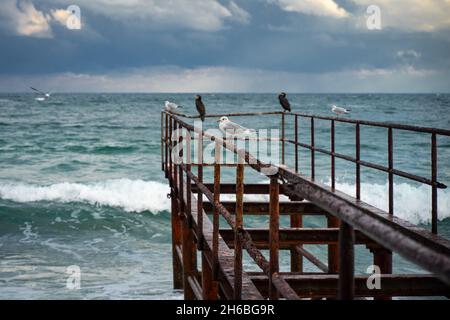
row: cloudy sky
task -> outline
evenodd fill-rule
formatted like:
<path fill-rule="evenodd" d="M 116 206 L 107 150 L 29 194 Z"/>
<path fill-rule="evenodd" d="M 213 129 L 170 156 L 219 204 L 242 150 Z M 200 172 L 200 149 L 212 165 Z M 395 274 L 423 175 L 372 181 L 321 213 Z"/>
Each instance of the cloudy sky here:
<path fill-rule="evenodd" d="M 0 92 L 25 91 L 31 85 L 58 92 L 272 92 L 282 90 L 293 92 L 450 92 L 450 0 L 187 0 L 0 0 Z M 71 30 L 67 28 L 68 13 L 65 9 L 73 3 L 81 8 L 81 30 Z M 371 5 L 377 5 L 381 11 L 381 30 L 369 30 L 366 23 L 369 16 L 366 9 Z"/>

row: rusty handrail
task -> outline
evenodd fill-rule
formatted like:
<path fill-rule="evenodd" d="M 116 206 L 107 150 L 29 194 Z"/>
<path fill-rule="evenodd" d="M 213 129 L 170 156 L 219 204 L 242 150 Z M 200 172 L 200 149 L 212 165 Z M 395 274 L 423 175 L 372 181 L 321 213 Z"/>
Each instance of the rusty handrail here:
<path fill-rule="evenodd" d="M 255 262 L 269 278 L 271 277 L 270 272 L 270 264 L 261 252 L 257 248 L 247 230 L 244 227 L 236 228 L 235 218 L 231 214 L 220 202 L 216 201 L 214 195 L 204 184 L 200 182 L 197 176 L 190 171 L 189 172 L 184 164 L 179 164 L 201 192 L 208 199 L 212 206 L 216 209 L 229 225 L 229 226 L 233 228 L 240 238 L 242 242 L 242 246 L 247 250 L 248 254 L 252 257 Z M 284 297 L 290 299 L 299 299 L 295 292 L 283 278 L 278 273 L 275 277 L 274 284 Z"/>
<path fill-rule="evenodd" d="M 209 114 L 205 115 L 206 118 L 215 118 L 225 116 L 229 117 L 234 116 L 247 116 L 270 115 L 280 115 L 285 114 L 285 115 L 302 117 L 307 118 L 312 118 L 320 120 L 326 120 L 338 122 L 357 124 L 368 126 L 388 128 L 410 131 L 428 133 L 434 133 L 439 135 L 450 136 L 450 130 L 438 128 L 427 127 L 412 125 L 394 123 L 365 120 L 351 119 L 347 118 L 326 116 L 320 115 L 291 112 L 274 111 L 272 112 L 257 112 L 235 113 L 231 113 Z M 180 113 L 171 113 L 166 111 L 162 111 L 174 115 L 190 119 L 198 119 L 201 117 L 197 115 L 188 115 Z"/>
<path fill-rule="evenodd" d="M 450 130 L 437 128 L 419 126 L 403 124 L 392 123 L 386 122 L 381 122 L 365 120 L 352 119 L 346 118 L 317 115 L 310 114 L 296 113 L 286 113 L 286 115 L 299 116 L 299 117 L 319 119 L 320 120 L 326 120 L 347 123 L 357 124 L 361 125 L 379 127 L 396 129 L 410 131 L 428 133 L 433 133 L 446 136 L 450 136 Z"/>
<path fill-rule="evenodd" d="M 366 161 L 356 159 L 356 158 L 339 153 L 326 150 L 326 149 L 321 148 L 302 143 L 296 142 L 290 139 L 285 140 L 292 144 L 296 144 L 301 147 L 312 150 L 335 157 L 341 159 L 358 164 L 362 166 L 393 174 L 399 176 L 418 182 L 432 186 L 434 185 L 438 188 L 442 189 L 446 189 L 448 186 L 438 181 L 434 181 L 430 179 L 416 175 L 408 173 L 404 171 L 396 169 L 391 169 L 387 167 Z"/>
<path fill-rule="evenodd" d="M 181 120 L 179 116 L 189 118 L 197 118 L 163 111 L 166 115 L 166 129 L 164 141 L 166 145 L 165 169 L 167 170 L 167 152 L 172 153 L 172 148 L 167 149 L 168 136 L 167 131 L 167 118 L 169 118 L 170 133 L 177 128 L 183 128 L 215 141 L 216 147 L 221 146 L 233 152 L 249 166 L 267 176 L 278 185 L 278 179 L 289 183 L 289 188 L 283 185 L 286 195 L 309 200 L 324 210 L 341 220 L 340 240 L 339 244 L 341 253 L 340 284 L 339 297 L 344 298 L 353 298 L 354 268 L 353 246 L 354 228 L 361 232 L 386 249 L 399 253 L 409 260 L 436 274 L 445 284 L 450 285 L 450 242 L 393 216 L 393 176 L 398 175 L 433 187 L 432 231 L 436 234 L 437 208 L 437 188 L 445 188 L 445 185 L 437 181 L 437 169 L 436 138 L 438 134 L 446 135 L 447 130 L 363 121 L 348 119 L 295 114 L 295 140 L 285 139 L 283 131 L 282 143 L 288 142 L 294 144 L 296 151 L 295 172 L 283 166 L 277 166 L 263 163 L 245 150 L 239 148 L 230 141 L 206 132 Z M 234 218 L 218 199 L 216 189 L 214 195 L 199 178 L 192 173 L 191 167 L 182 163 L 173 167 L 179 167 L 179 179 L 182 184 L 182 172 L 186 172 L 187 179 L 192 180 L 197 188 L 198 196 L 205 195 L 217 213 L 223 217 L 232 228 L 235 234 L 235 242 L 237 237 L 241 240 L 235 243 L 235 253 L 243 247 L 269 278 L 269 297 L 277 298 L 277 293 L 270 292 L 272 286 L 287 299 L 298 299 L 298 295 L 278 271 L 278 263 L 277 252 L 273 259 L 272 253 L 278 250 L 278 243 L 271 250 L 271 258 L 268 262 L 257 248 L 248 231 L 242 226 L 238 226 Z M 432 180 L 393 168 L 392 129 L 407 130 L 432 133 Z M 389 214 L 360 201 L 360 166 L 365 166 L 389 173 Z M 387 167 L 360 160 L 360 125 L 371 125 L 388 128 L 389 163 Z M 357 185 L 356 199 L 334 189 L 334 161 L 335 157 L 356 163 Z M 356 124 L 355 138 L 357 149 L 355 158 L 334 152 L 334 122 L 347 122 Z M 330 155 L 332 160 L 332 189 L 314 181 L 314 155 L 315 151 Z M 331 151 L 314 146 L 314 119 L 331 120 Z M 312 181 L 298 173 L 298 146 L 309 149 L 311 153 Z M 306 117 L 311 119 L 311 144 L 299 143 L 298 138 L 298 117 Z M 278 236 L 277 208 L 273 217 L 271 209 L 271 217 L 270 234 L 274 233 L 276 240 Z M 226 114 L 225 115 L 246 116 L 262 114 L 281 114 L 283 128 L 285 114 L 281 112 Z M 239 278 L 235 278 L 234 293 L 236 299 L 240 297 L 240 287 Z M 235 277 L 242 273 L 242 266 L 235 262 Z M 264 168 L 276 168 L 276 175 L 263 172 Z M 236 201 L 236 206 L 242 206 L 242 201 Z M 218 237 L 218 224 L 214 232 Z M 238 170 L 242 170 L 244 165 L 238 166 Z M 213 118 L 222 115 L 208 115 Z M 391 273 L 388 267 L 384 273 Z M 242 207 L 236 210 L 242 213 Z M 172 156 L 169 160 L 172 167 Z M 215 168 L 220 167 L 216 162 Z M 198 236 L 202 237 L 201 230 Z M 328 266 L 332 268 L 331 261 Z M 241 215 L 235 214 L 240 219 Z"/>
<path fill-rule="evenodd" d="M 189 165 L 185 165 L 182 161 L 179 165 L 180 169 L 180 183 L 181 181 L 181 170 L 186 172 L 187 177 L 195 183 L 203 195 L 205 195 L 214 208 L 214 217 L 213 256 L 214 264 L 217 264 L 218 258 L 217 256 L 218 252 L 217 246 L 218 238 L 218 219 L 217 214 L 220 214 L 234 230 L 236 235 L 240 237 L 240 243 L 254 260 L 257 265 L 263 270 L 280 293 L 287 299 L 300 299 L 295 292 L 277 271 L 272 273 L 271 265 L 256 247 L 249 233 L 243 228 L 220 202 L 217 196 L 218 190 L 215 185 L 215 190 L 214 195 L 192 172 Z M 272 165 L 265 165 L 251 155 L 247 151 L 238 148 L 233 144 L 213 135 L 207 133 L 193 126 L 188 124 L 172 114 L 169 116 L 173 118 L 180 128 L 183 127 L 189 131 L 193 131 L 198 133 L 215 141 L 216 145 L 216 162 L 218 161 L 217 148 L 222 145 L 226 148 L 236 153 L 241 159 L 246 161 L 258 171 L 265 167 L 269 167 Z M 235 298 L 239 298 L 236 294 L 240 295 L 240 285 L 236 286 L 237 282 L 235 281 Z M 242 266 L 239 268 L 235 268 L 235 272 L 240 271 L 234 277 L 239 277 Z M 177 136 L 178 143 L 182 143 L 182 139 Z M 217 170 L 220 166 L 216 164 L 215 170 Z M 242 260 L 238 259 L 235 264 Z M 221 173 L 215 172 L 216 175 Z M 189 142 L 191 139 L 188 136 Z"/>
<path fill-rule="evenodd" d="M 253 112 L 235 113 L 231 113 L 211 114 L 207 114 L 206 113 L 205 118 L 216 118 L 224 116 L 230 117 L 235 116 L 247 116 L 268 115 L 272 115 L 283 114 L 283 112 L 279 111 L 269 111 L 267 112 Z M 172 115 L 174 115 L 179 116 L 184 118 L 193 119 L 199 119 L 202 118 L 198 115 L 188 115 L 181 113 L 174 113 L 166 111 L 161 111 Z"/>
<path fill-rule="evenodd" d="M 355 163 L 355 169 L 356 181 L 355 185 L 356 191 L 356 198 L 360 200 L 361 192 L 361 177 L 360 168 L 362 166 L 382 171 L 388 173 L 388 183 L 389 187 L 388 200 L 388 211 L 390 215 L 394 215 L 394 176 L 398 176 L 431 186 L 432 190 L 431 205 L 431 229 L 434 234 L 438 233 L 437 223 L 438 217 L 438 199 L 437 188 L 445 189 L 447 186 L 437 180 L 437 135 L 446 136 L 450 136 L 450 130 L 444 129 L 402 124 L 362 120 L 326 116 L 300 113 L 287 113 L 279 111 L 277 112 L 266 112 L 215 114 L 208 115 L 208 117 L 233 116 L 243 116 L 281 114 L 282 138 L 281 136 L 282 150 L 282 159 L 281 163 L 285 165 L 285 141 L 295 145 L 295 164 L 296 172 L 298 172 L 298 146 L 309 149 L 311 153 L 311 178 L 315 179 L 315 152 L 331 155 L 331 184 L 334 189 L 335 185 L 335 157 Z M 400 170 L 394 169 L 393 146 L 393 129 L 431 134 L 431 179 L 423 177 Z M 360 160 L 360 125 L 374 127 L 379 127 L 388 129 L 388 167 L 365 161 Z M 341 154 L 335 152 L 334 134 L 335 122 L 355 124 L 356 138 L 356 158 Z M 331 121 L 331 152 L 322 148 L 317 148 L 314 144 L 314 119 Z M 310 119 L 311 138 L 310 145 L 298 142 L 298 117 Z M 295 141 L 285 139 L 285 115 L 293 116 L 295 119 Z M 190 116 L 182 114 L 177 115 L 188 118 L 197 118 L 197 116 Z"/>
<path fill-rule="evenodd" d="M 440 255 L 438 247 L 428 242 L 423 238 L 419 239 L 425 243 L 417 242 L 415 238 L 418 234 L 413 234 L 405 228 L 398 225 L 380 215 L 375 215 L 371 214 L 364 217 L 370 219 L 376 218 L 377 222 L 373 221 L 377 226 L 378 229 L 369 230 L 358 224 L 358 230 L 373 236 L 373 231 L 375 230 L 377 235 L 377 240 L 381 239 L 384 246 L 401 253 L 412 261 L 437 274 L 445 283 L 450 283 L 450 274 L 447 269 L 450 265 L 446 265 L 445 261 L 449 261 L 450 258 Z M 215 140 L 229 150 L 239 155 L 256 170 L 261 172 L 261 169 L 268 166 L 274 166 L 265 164 L 255 158 L 246 151 L 238 148 L 235 145 L 220 138 L 207 133 L 183 121 L 176 116 L 170 114 L 180 125 L 187 129 L 198 133 Z M 405 242 L 417 245 L 414 255 L 409 249 L 402 250 L 402 244 L 399 244 L 398 237 L 396 242 L 387 241 L 381 237 L 388 230 L 390 233 L 392 225 L 397 225 L 396 230 Z M 297 184 L 301 181 L 305 181 L 303 177 L 297 173 L 290 171 L 283 167 L 277 167 L 278 171 L 277 175 L 282 177 L 293 184 Z M 360 200 L 358 204 L 351 205 L 351 210 L 360 210 L 363 215 L 372 212 L 376 212 L 383 213 L 382 209 L 373 211 L 371 207 Z M 427 258 L 418 256 L 416 252 L 421 252 L 429 250 L 429 255 L 436 259 L 431 261 Z M 353 226 L 354 220 L 345 215 L 338 214 L 340 218 Z M 328 210 L 331 208 L 327 206 L 324 208 L 331 213 L 336 214 L 336 209 L 340 212 L 344 209 L 332 206 L 333 210 Z M 334 190 L 327 190 L 333 194 L 338 192 Z M 441 237 L 438 243 L 445 242 Z M 208 190 L 202 190 L 203 194 Z M 315 182 L 307 182 L 309 183 L 316 184 Z M 305 196 L 305 194 L 300 194 L 300 196 Z M 411 251 L 415 246 L 411 246 Z M 426 246 L 431 245 L 431 247 Z"/>
<path fill-rule="evenodd" d="M 236 145 L 222 138 L 206 132 L 196 127 L 185 122 L 180 119 L 175 115 L 171 113 L 168 113 L 171 117 L 189 131 L 192 131 L 211 139 L 211 141 L 215 141 L 224 147 L 238 155 L 242 159 L 254 169 L 260 173 L 263 169 L 269 169 L 275 167 L 272 165 L 263 163 L 248 152 L 246 150 L 237 148 Z"/>

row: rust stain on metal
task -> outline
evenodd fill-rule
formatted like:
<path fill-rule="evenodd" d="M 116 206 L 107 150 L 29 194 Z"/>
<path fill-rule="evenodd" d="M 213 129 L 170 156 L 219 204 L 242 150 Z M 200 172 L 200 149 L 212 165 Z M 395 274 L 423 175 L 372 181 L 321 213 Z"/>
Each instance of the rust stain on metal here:
<path fill-rule="evenodd" d="M 450 241 L 437 235 L 438 189 L 447 187 L 438 180 L 437 136 L 450 136 L 450 130 L 293 113 L 272 112 L 211 115 L 206 117 L 235 116 L 266 116 L 281 115 L 281 139 L 261 139 L 265 141 L 281 142 L 283 163 L 294 163 L 294 168 L 263 163 L 245 149 L 240 149 L 233 139 L 226 139 L 206 133 L 183 120 L 196 117 L 170 113 L 165 111 L 161 115 L 161 167 L 171 187 L 172 248 L 174 288 L 183 288 L 186 299 L 272 299 L 329 298 L 352 299 L 356 297 L 371 297 L 385 300 L 397 296 L 450 296 Z M 405 178 L 431 187 L 431 232 L 394 216 L 394 176 Z M 404 130 L 431 135 L 431 177 L 424 177 L 394 168 L 393 130 Z M 388 174 L 388 211 L 384 212 L 361 201 L 361 167 L 368 167 Z M 365 144 L 361 140 L 361 130 L 367 126 L 386 129 L 388 135 L 387 166 L 361 160 L 361 150 Z M 356 245 L 364 245 L 371 251 L 374 263 L 380 267 L 383 290 L 369 290 L 364 286 L 368 275 L 355 275 L 354 262 L 354 251 Z M 335 190 L 336 172 L 336 158 L 355 164 L 356 198 Z M 355 156 L 337 153 L 335 149 L 335 123 L 344 123 L 355 126 Z M 430 272 L 425 275 L 392 274 L 392 255 L 393 251 Z M 331 188 L 316 181 L 315 159 L 316 152 L 330 156 Z M 320 121 L 328 121 L 330 125 L 330 150 L 316 147 L 314 126 Z M 204 173 L 210 166 L 203 163 L 204 138 L 214 141 L 213 181 L 204 181 Z M 266 168 L 275 169 L 276 174 L 266 174 L 268 184 L 245 183 L 244 167 L 264 174 Z M 268 215 L 269 220 L 266 228 L 251 229 L 244 226 L 244 216 Z M 303 176 L 299 161 L 299 147 L 310 151 L 311 177 Z M 303 245 L 319 243 L 328 247 L 328 264 L 324 263 Z M 326 227 L 304 228 L 302 222 L 303 216 L 320 215 L 326 218 Z M 298 127 L 301 118 L 310 120 L 310 144 L 300 143 Z M 221 182 L 221 167 L 236 168 L 236 184 Z M 245 272 L 242 262 L 244 249 L 262 272 Z M 280 270 L 279 259 L 280 250 L 288 250 L 292 258 L 289 271 Z M 220 164 L 223 149 L 236 153 L 239 160 L 236 165 Z M 287 139 L 286 117 L 294 117 L 294 140 Z M 244 194 L 268 195 L 268 201 L 244 201 Z M 308 260 L 318 268 L 319 272 L 312 273 L 303 271 L 303 260 Z M 197 139 L 196 165 L 191 162 L 191 144 L 195 135 Z M 287 161 L 286 144 L 293 144 L 295 152 L 292 159 Z M 184 146 L 180 154 L 182 163 L 174 163 L 173 152 Z M 220 193 L 236 195 L 235 201 L 221 201 Z M 280 218 L 289 215 L 288 226 L 280 225 Z M 197 265 L 197 250 L 201 253 L 201 271 Z M 261 249 L 269 249 L 269 260 L 262 254 Z M 288 195 L 290 202 L 280 201 L 280 195 Z M 188 132 L 186 136 L 174 134 L 182 129 Z M 230 228 L 218 225 L 221 217 Z M 193 165 L 197 166 L 197 176 L 192 170 Z M 212 212 L 212 222 L 208 216 Z"/>

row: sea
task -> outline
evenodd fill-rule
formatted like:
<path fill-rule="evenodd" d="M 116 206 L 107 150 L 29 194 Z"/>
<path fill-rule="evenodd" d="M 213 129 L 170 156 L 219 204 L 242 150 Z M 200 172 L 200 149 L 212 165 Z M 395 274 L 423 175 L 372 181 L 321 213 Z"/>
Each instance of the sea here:
<path fill-rule="evenodd" d="M 171 232 L 169 188 L 160 167 L 160 113 L 166 99 L 183 106 L 183 113 L 195 115 L 194 94 L 54 94 L 44 101 L 38 101 L 33 93 L 2 93 L 0 97 L 0 299 L 182 299 L 182 292 L 172 288 Z M 333 104 L 351 109 L 351 113 L 341 117 L 450 129 L 450 94 L 288 94 L 293 110 L 300 113 L 332 116 L 330 109 Z M 431 229 L 431 187 L 402 178 L 395 177 L 395 215 L 427 229 Z M 394 130 L 394 165 L 397 169 L 430 178 L 430 135 Z M 204 94 L 203 99 L 208 113 L 259 112 L 280 110 L 276 94 Z M 387 133 L 386 129 L 361 126 L 361 159 L 387 166 Z M 372 169 L 361 169 L 362 200 L 383 210 L 387 209 L 387 175 Z M 355 157 L 355 133 L 353 125 L 336 123 L 336 152 Z M 438 181 L 450 186 L 450 137 L 438 137 Z M 355 165 L 342 160 L 336 160 L 337 189 L 355 195 Z M 439 235 L 450 239 L 450 191 L 444 188 L 438 193 Z M 233 121 L 255 129 L 280 129 L 280 115 L 229 118 Z M 330 124 L 326 121 L 315 121 L 315 145 L 330 149 Z M 316 154 L 316 180 L 325 184 L 330 184 L 330 162 L 328 156 Z M 356 272 L 364 274 L 373 261 L 366 248 L 358 246 L 356 253 Z M 426 271 L 394 254 L 394 272 L 417 273 Z M 299 148 L 299 170 L 307 177 L 310 173 L 310 151 Z M 299 141 L 310 144 L 309 119 L 299 118 Z M 252 220 L 245 219 L 245 227 L 268 226 L 268 217 L 259 217 Z M 246 181 L 267 183 L 267 178 L 245 169 Z M 305 246 L 325 262 L 326 246 Z M 306 217 L 304 223 L 308 227 L 323 226 L 324 220 L 319 217 Z M 293 117 L 286 115 L 286 137 L 294 139 Z M 293 167 L 294 149 L 290 144 L 286 149 L 286 164 Z M 217 128 L 217 118 L 207 118 L 204 125 L 207 130 Z M 224 170 L 224 181 L 233 182 L 235 178 L 233 170 Z M 246 255 L 245 270 L 258 270 Z M 288 265 L 288 255 L 282 253 L 282 268 Z M 315 267 L 305 261 L 305 271 L 315 271 Z"/>

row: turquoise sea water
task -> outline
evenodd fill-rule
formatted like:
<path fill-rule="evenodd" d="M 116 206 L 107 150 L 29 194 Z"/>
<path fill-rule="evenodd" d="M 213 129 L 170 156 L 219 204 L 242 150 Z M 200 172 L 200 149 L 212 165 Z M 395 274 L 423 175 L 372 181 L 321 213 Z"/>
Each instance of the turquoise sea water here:
<path fill-rule="evenodd" d="M 46 101 L 38 102 L 33 94 L 0 94 L 0 298 L 5 299 L 119 299 L 164 299 L 181 298 L 180 292 L 172 291 L 170 229 L 168 188 L 160 168 L 160 111 L 165 100 L 171 100 L 184 106 L 188 113 L 194 111 L 193 94 L 56 94 Z M 330 115 L 331 103 L 352 108 L 351 118 L 412 124 L 433 127 L 450 128 L 450 95 L 367 95 L 302 94 L 289 96 L 294 110 L 303 113 Z M 430 177 L 430 155 L 429 136 L 396 131 L 394 135 L 395 166 L 399 169 Z M 429 229 L 431 189 L 396 177 L 396 215 Z M 276 94 L 203 94 L 207 110 L 212 113 L 279 110 Z M 361 127 L 362 159 L 386 165 L 387 135 L 385 130 Z M 386 176 L 370 170 L 362 170 L 362 200 L 386 209 Z M 439 191 L 439 233 L 450 239 L 450 194 L 448 190 Z M 439 180 L 450 186 L 450 138 L 439 138 Z M 354 155 L 354 132 L 349 125 L 336 125 L 337 152 Z M 338 189 L 354 193 L 354 166 L 337 160 Z M 280 117 L 250 118 L 231 119 L 252 128 L 279 128 Z M 77 264 L 81 270 L 81 290 L 66 289 L 66 267 Z M 316 127 L 316 144 L 328 149 L 329 133 L 326 122 L 317 122 Z M 327 157 L 317 155 L 317 179 L 329 183 L 329 161 Z M 357 270 L 363 273 L 371 261 L 365 248 L 357 248 Z M 421 270 L 395 255 L 396 271 L 412 273 Z M 300 140 L 309 144 L 308 121 L 300 121 Z M 309 153 L 303 150 L 300 154 L 301 171 L 309 174 Z M 324 222 L 317 218 L 306 218 L 305 225 L 318 226 Z M 326 259 L 321 246 L 310 246 L 310 250 Z M 287 117 L 287 133 L 292 137 L 293 120 Z M 267 219 L 262 217 L 250 223 L 265 226 Z M 207 128 L 217 127 L 216 119 L 206 121 Z M 252 175 L 247 179 L 263 182 L 263 176 Z M 288 148 L 288 163 L 292 163 L 292 148 Z M 232 181 L 234 177 L 231 170 L 224 178 Z M 306 268 L 313 270 L 312 265 L 306 264 Z"/>

